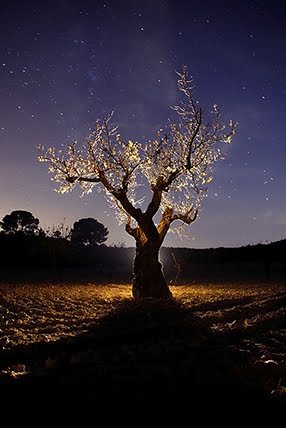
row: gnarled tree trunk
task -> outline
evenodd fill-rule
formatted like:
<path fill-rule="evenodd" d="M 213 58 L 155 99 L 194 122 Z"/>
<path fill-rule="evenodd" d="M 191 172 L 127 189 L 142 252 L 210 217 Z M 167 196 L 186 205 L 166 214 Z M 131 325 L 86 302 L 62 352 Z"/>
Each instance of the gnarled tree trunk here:
<path fill-rule="evenodd" d="M 134 275 L 133 286 L 133 298 L 144 298 L 148 297 L 157 298 L 168 298 L 172 297 L 172 293 L 170 291 L 163 273 L 162 266 L 159 260 L 159 255 L 160 245 L 150 240 L 142 244 L 138 240 L 136 243 L 136 253 L 133 268 Z"/>

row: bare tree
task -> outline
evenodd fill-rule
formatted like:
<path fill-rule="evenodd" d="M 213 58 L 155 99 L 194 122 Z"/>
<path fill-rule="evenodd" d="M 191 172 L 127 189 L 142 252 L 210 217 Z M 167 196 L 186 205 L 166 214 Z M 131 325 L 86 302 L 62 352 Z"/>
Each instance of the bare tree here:
<path fill-rule="evenodd" d="M 221 124 L 219 108 L 215 104 L 209 113 L 205 113 L 193 96 L 192 80 L 188 78 L 187 68 L 183 67 L 182 72 L 178 72 L 178 88 L 185 96 L 186 101 L 172 107 L 177 114 L 177 120 L 169 125 L 169 133 L 164 135 L 161 129 L 156 140 L 143 143 L 122 140 L 116 128 L 110 125 L 112 114 L 102 121 L 97 121 L 94 130 L 79 147 L 76 143 L 68 145 L 66 151 L 50 148 L 46 150 L 43 146 L 39 146 L 40 153 L 39 160 L 48 163 L 52 179 L 59 183 L 58 192 L 64 193 L 73 189 L 78 184 L 88 194 L 95 187 L 104 191 L 120 222 L 125 222 L 126 232 L 136 240 L 136 252 L 134 264 L 133 297 L 138 298 L 150 297 L 159 298 L 172 297 L 164 276 L 159 258 L 160 247 L 171 225 L 192 224 L 197 218 L 202 199 L 207 190 L 207 185 L 212 179 L 212 165 L 225 156 L 219 147 L 224 143 L 230 143 L 237 125 L 230 121 L 228 125 Z M 142 209 L 142 200 L 138 200 L 136 190 L 143 180 L 143 176 L 148 182 L 151 193 L 149 202 Z"/>

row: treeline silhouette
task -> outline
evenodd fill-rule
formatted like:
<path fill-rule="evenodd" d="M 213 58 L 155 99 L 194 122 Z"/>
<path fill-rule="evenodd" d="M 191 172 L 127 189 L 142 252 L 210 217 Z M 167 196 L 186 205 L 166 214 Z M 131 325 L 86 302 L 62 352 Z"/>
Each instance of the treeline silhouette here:
<path fill-rule="evenodd" d="M 108 230 L 103 224 L 92 218 L 86 218 L 76 221 L 71 228 L 65 226 L 64 222 L 59 225 L 43 230 L 39 225 L 39 219 L 35 218 L 32 213 L 20 209 L 4 216 L 0 224 L 1 228 L 0 235 L 0 279 L 20 279 L 24 276 L 29 279 L 61 280 L 85 277 L 91 279 L 95 277 L 100 278 L 112 278 L 117 273 L 119 277 L 127 278 L 127 270 L 131 274 L 131 263 L 133 252 L 131 258 L 124 255 L 128 250 L 115 252 L 115 248 L 108 247 L 104 244 L 108 236 Z"/>
<path fill-rule="evenodd" d="M 122 246 L 107 246 L 103 243 L 107 240 L 108 229 L 95 219 L 82 219 L 75 223 L 73 228 L 69 229 L 62 226 L 53 227 L 46 232 L 39 227 L 39 220 L 21 210 L 8 215 L 9 228 L 4 222 L 5 216 L 0 224 L 2 229 L 0 233 L 0 280 L 25 280 L 70 281 L 74 280 L 101 281 L 132 281 L 132 264 L 136 249 Z M 284 278 L 286 273 L 285 255 L 286 251 L 286 239 L 272 243 L 251 245 L 234 248 L 214 248 L 204 249 L 174 248 L 162 247 L 160 256 L 166 278 L 171 283 L 176 283 L 200 279 L 243 279 L 260 278 L 264 279 L 279 278 Z M 25 218 L 29 224 L 21 223 L 18 217 L 20 212 L 21 219 Z M 11 224 L 11 214 L 13 222 L 16 217 L 18 222 Z"/>
<path fill-rule="evenodd" d="M 14 276 L 16 276 L 15 269 L 35 270 L 35 274 L 42 269 L 46 270 L 47 279 L 53 278 L 58 280 L 70 279 L 79 277 L 83 275 L 96 276 L 102 278 L 108 278 L 115 277 L 116 271 L 119 277 L 127 277 L 128 271 L 130 277 L 132 266 L 133 249 L 109 247 L 104 245 L 96 246 L 87 246 L 74 243 L 68 239 L 43 236 L 5 235 L 0 233 L 0 247 L 1 251 L 0 268 L 8 270 L 14 270 Z"/>
<path fill-rule="evenodd" d="M 286 251 L 286 239 L 266 244 L 261 243 L 238 247 L 225 247 L 202 249 L 176 248 L 163 248 L 164 259 L 168 259 L 173 258 L 174 264 L 171 275 L 176 271 L 177 279 L 194 278 L 233 279 L 250 279 L 254 278 L 269 279 L 274 278 L 281 279 L 285 278 L 286 272 L 286 261 L 285 257 Z"/>

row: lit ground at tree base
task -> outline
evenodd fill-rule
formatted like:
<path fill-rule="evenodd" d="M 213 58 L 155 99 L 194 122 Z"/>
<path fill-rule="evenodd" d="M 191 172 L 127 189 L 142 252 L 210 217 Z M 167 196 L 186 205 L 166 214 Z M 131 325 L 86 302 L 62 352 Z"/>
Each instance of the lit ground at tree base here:
<path fill-rule="evenodd" d="M 156 410 L 156 403 L 169 399 L 175 407 L 180 403 L 184 407 L 197 400 L 207 403 L 230 399 L 243 401 L 238 406 L 248 406 L 252 417 L 268 417 L 267 406 L 278 416 L 280 411 L 285 411 L 286 379 L 286 283 L 254 283 L 210 283 L 172 286 L 173 301 L 136 301 L 131 298 L 131 285 L 59 284 L 18 285 L 12 284 L 1 285 L 0 307 L 1 317 L 0 386 L 3 392 L 0 398 L 8 403 L 9 398 L 27 404 L 22 394 L 25 389 L 33 391 L 33 399 L 40 405 L 53 393 L 55 409 L 59 407 L 61 399 L 73 403 L 71 412 L 81 411 L 83 403 L 98 402 L 98 413 L 106 401 L 116 399 L 111 405 L 128 412 L 138 405 L 144 413 L 148 409 Z"/>

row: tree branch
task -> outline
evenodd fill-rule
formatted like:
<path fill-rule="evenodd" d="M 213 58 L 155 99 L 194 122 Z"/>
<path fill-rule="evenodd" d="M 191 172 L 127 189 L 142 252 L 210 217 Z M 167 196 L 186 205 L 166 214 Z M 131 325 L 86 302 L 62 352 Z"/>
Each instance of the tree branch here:
<path fill-rule="evenodd" d="M 156 185 L 150 187 L 153 192 L 152 200 L 150 202 L 145 213 L 148 216 L 152 218 L 155 215 L 159 208 L 161 203 L 162 197 L 162 193 L 163 187 L 162 189 L 163 180 L 161 176 L 157 179 Z"/>
<path fill-rule="evenodd" d="M 128 216 L 127 223 L 126 222 L 125 228 L 126 232 L 137 240 L 139 237 L 139 229 L 137 228 L 132 228 L 131 225 L 131 216 Z"/>
<path fill-rule="evenodd" d="M 79 181 L 95 183 L 101 182 L 100 178 L 96 177 L 97 178 L 82 177 L 68 176 L 67 178 L 66 176 L 66 181 L 70 183 L 75 183 L 73 182 Z"/>
<path fill-rule="evenodd" d="M 198 214 L 198 210 L 196 209 L 193 216 L 191 216 L 191 214 L 193 210 L 191 209 L 189 213 L 183 214 L 174 214 L 176 215 L 172 216 L 171 221 L 172 222 L 176 220 L 179 220 L 189 225 L 190 224 L 196 220 Z"/>
<path fill-rule="evenodd" d="M 135 208 L 131 202 L 129 200 L 126 193 L 122 190 L 117 191 L 116 189 L 115 191 L 111 193 L 113 194 L 115 198 L 119 201 L 126 212 L 140 224 L 142 220 L 142 210 L 139 208 Z"/>
<path fill-rule="evenodd" d="M 162 215 L 161 221 L 160 222 L 157 227 L 158 232 L 161 242 L 162 242 L 164 238 L 168 231 L 172 221 L 173 209 L 168 207 L 166 207 Z"/>
<path fill-rule="evenodd" d="M 188 154 L 186 162 L 186 167 L 189 171 L 191 168 L 191 159 L 193 144 L 198 133 L 201 127 L 202 121 L 202 111 L 203 110 L 199 109 L 198 116 L 199 116 L 196 128 L 192 136 L 190 141 L 189 146 Z"/>

